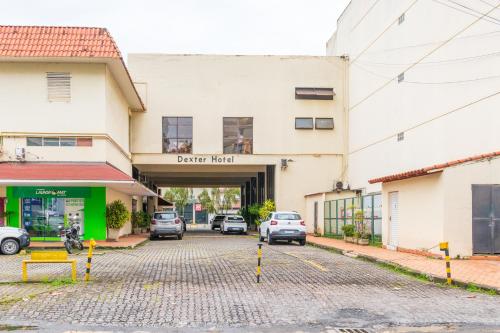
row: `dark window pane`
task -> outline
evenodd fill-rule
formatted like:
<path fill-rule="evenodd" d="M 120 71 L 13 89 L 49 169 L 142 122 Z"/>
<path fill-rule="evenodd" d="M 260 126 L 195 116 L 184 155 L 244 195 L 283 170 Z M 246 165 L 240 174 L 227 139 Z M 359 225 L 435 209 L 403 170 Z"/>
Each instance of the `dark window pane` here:
<path fill-rule="evenodd" d="M 333 129 L 334 127 L 333 118 L 316 118 L 315 123 L 316 121 L 316 129 Z"/>
<path fill-rule="evenodd" d="M 27 140 L 27 146 L 42 146 L 42 138 L 40 137 L 28 137 Z"/>
<path fill-rule="evenodd" d="M 223 119 L 223 149 L 224 153 L 241 154 L 253 154 L 253 118 L 249 117 L 228 117 Z"/>
<path fill-rule="evenodd" d="M 76 138 L 61 137 L 60 140 L 60 146 L 76 146 Z"/>
<path fill-rule="evenodd" d="M 163 117 L 162 122 L 162 149 L 163 153 L 192 153 L 192 117 Z"/>
<path fill-rule="evenodd" d="M 313 129 L 313 118 L 295 118 L 295 128 L 298 129 Z"/>
<path fill-rule="evenodd" d="M 46 146 L 59 146 L 59 138 L 57 137 L 46 137 L 44 138 L 43 139 L 43 145 Z"/>

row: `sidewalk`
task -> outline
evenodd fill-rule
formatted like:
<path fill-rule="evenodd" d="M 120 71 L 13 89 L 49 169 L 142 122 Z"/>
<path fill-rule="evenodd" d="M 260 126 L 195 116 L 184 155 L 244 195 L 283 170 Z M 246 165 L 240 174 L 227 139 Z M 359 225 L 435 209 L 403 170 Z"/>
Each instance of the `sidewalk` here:
<path fill-rule="evenodd" d="M 312 235 L 308 235 L 308 242 L 323 247 L 330 248 L 345 252 L 349 252 L 376 261 L 396 264 L 417 272 L 444 279 L 446 278 L 445 265 L 445 260 L 434 259 L 419 255 L 400 252 L 369 246 L 362 246 L 345 242 L 340 240 L 322 237 L 316 237 Z M 452 260 L 451 264 L 452 280 L 464 283 L 473 283 L 476 285 L 496 289 L 500 291 L 500 261 L 488 260 Z"/>
<path fill-rule="evenodd" d="M 97 245 L 97 248 L 101 247 L 112 248 L 134 248 L 139 245 L 146 241 L 149 237 L 149 232 L 148 234 L 130 235 L 120 237 L 117 241 L 96 241 Z M 29 249 L 43 248 L 64 248 L 63 242 L 35 242 L 35 241 L 30 244 Z M 87 249 L 90 241 L 84 241 L 84 245 Z"/>

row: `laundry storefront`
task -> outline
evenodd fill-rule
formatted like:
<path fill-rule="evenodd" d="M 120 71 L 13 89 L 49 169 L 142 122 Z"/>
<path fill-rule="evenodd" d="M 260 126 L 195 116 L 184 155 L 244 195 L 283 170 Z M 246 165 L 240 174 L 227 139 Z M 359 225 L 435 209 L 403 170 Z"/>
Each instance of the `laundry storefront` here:
<path fill-rule="evenodd" d="M 115 200 L 121 200 L 130 212 L 133 199 L 140 200 L 145 196 L 155 196 L 157 194 L 123 172 L 106 163 L 82 163 L 78 164 L 68 163 L 0 163 L 0 196 L 3 200 L 3 219 L 5 226 L 20 227 L 26 229 L 33 241 L 61 241 L 61 230 L 73 224 L 80 225 L 80 232 L 84 239 L 105 240 L 107 236 L 106 219 L 106 204 Z M 130 220 L 125 227 L 122 233 L 126 233 L 130 228 Z"/>
<path fill-rule="evenodd" d="M 106 239 L 106 225 L 105 214 L 106 204 L 105 187 L 67 187 L 19 186 L 7 187 L 6 217 L 10 226 L 25 228 L 33 240 L 48 241 L 55 241 L 60 240 L 61 230 L 73 223 L 80 226 L 80 231 L 85 239 Z"/>

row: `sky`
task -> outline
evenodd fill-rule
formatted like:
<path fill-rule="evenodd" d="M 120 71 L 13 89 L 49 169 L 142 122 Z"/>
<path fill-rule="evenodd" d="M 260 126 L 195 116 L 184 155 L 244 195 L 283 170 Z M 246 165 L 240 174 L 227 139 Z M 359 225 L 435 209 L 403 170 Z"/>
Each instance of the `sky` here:
<path fill-rule="evenodd" d="M 336 29 L 336 21 L 350 0 L 139 0 L 15 0 L 0 0 L 0 25 L 42 25 L 107 27 L 125 57 L 129 53 L 212 54 L 324 55 L 326 42 Z"/>

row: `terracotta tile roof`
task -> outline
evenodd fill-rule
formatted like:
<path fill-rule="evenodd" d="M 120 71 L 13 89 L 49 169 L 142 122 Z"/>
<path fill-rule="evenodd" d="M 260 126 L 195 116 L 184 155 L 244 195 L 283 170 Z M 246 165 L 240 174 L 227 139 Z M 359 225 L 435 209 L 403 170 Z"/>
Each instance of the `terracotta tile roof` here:
<path fill-rule="evenodd" d="M 479 161 L 485 159 L 489 159 L 494 158 L 500 156 L 500 151 L 490 153 L 477 155 L 461 159 L 451 161 L 444 163 L 438 164 L 423 168 L 400 173 L 378 178 L 371 179 L 369 182 L 371 184 L 382 182 L 382 183 L 389 182 L 411 178 L 425 175 L 442 170 L 443 169 L 454 166 L 469 162 Z"/>
<path fill-rule="evenodd" d="M 106 28 L 73 27 L 30 26 L 4 26 L 0 25 L 0 56 L 9 57 L 92 57 L 121 58 L 120 52 L 116 44 Z"/>
<path fill-rule="evenodd" d="M 121 171 L 106 163 L 86 163 L 76 164 L 70 163 L 0 163 L 0 180 L 77 180 L 100 181 L 133 181 L 133 178 Z"/>

